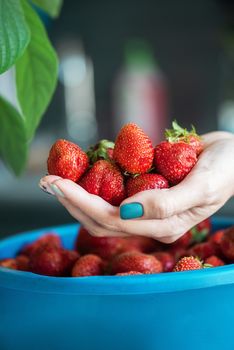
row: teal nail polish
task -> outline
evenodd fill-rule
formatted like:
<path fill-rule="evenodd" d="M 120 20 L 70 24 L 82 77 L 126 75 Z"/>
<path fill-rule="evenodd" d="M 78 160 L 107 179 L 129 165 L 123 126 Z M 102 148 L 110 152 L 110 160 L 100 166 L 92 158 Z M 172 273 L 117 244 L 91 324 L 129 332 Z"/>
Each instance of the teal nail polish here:
<path fill-rule="evenodd" d="M 131 203 L 122 205 L 120 208 L 120 217 L 123 219 L 132 219 L 137 218 L 143 216 L 144 212 L 144 210 L 142 204 L 140 203 L 134 202 L 136 203 Z"/>

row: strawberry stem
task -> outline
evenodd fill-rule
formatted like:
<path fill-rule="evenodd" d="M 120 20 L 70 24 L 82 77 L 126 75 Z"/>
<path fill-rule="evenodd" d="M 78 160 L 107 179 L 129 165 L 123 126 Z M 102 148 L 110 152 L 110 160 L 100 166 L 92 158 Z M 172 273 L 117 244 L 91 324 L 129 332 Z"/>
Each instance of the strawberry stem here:
<path fill-rule="evenodd" d="M 100 142 L 93 146 L 90 146 L 86 153 L 87 153 L 88 156 L 90 160 L 90 163 L 93 164 L 99 159 L 110 160 L 108 150 L 113 149 L 114 149 L 115 144 L 111 141 L 104 139 L 105 140 L 101 140 Z"/>
<path fill-rule="evenodd" d="M 166 129 L 165 132 L 165 138 L 170 142 L 177 142 L 183 140 L 181 141 L 188 142 L 189 140 L 189 136 L 193 135 L 197 137 L 198 137 L 195 127 L 192 125 L 191 124 L 191 129 L 189 132 L 186 128 L 182 128 L 175 119 L 172 123 L 172 129 Z"/>

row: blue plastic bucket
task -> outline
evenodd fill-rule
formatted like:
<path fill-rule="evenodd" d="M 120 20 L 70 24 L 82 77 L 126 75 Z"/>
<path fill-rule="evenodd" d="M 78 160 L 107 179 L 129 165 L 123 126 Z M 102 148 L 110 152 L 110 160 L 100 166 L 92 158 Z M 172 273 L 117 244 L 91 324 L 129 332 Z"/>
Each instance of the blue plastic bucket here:
<path fill-rule="evenodd" d="M 223 267 L 187 272 L 119 277 L 113 276 L 105 276 L 74 278 L 59 278 L 42 276 L 31 273 L 0 268 L 0 350 L 48 350 L 68 350 L 72 349 L 91 350 L 113 350 L 117 349 L 152 350 L 234 350 L 233 328 L 234 312 L 234 265 L 228 265 Z M 61 236 L 65 246 L 71 248 L 77 233 L 78 225 L 71 225 L 59 227 L 47 228 L 14 236 L 0 242 L 0 259 L 14 256 L 22 245 L 49 231 L 55 231 Z M 234 225 L 234 219 L 214 218 L 213 223 L 213 230 Z"/>

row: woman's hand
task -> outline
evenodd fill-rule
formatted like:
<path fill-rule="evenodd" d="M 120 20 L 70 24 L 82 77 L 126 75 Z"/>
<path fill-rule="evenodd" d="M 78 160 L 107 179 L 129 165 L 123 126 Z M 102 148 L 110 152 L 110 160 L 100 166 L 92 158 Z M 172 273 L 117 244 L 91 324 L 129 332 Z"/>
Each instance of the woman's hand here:
<path fill-rule="evenodd" d="M 196 165 L 183 181 L 170 189 L 152 190 L 141 192 L 123 201 L 120 209 L 112 206 L 100 197 L 90 194 L 74 182 L 54 176 L 47 176 L 40 180 L 40 187 L 52 194 L 56 195 L 58 199 L 70 213 L 76 219 L 94 236 L 118 236 L 139 235 L 151 237 L 165 243 L 172 243 L 192 227 L 214 213 L 225 204 L 228 199 L 234 195 L 234 135 L 226 132 L 213 132 L 203 136 L 205 147 Z M 120 216 L 121 214 L 130 219 L 124 221 Z"/>

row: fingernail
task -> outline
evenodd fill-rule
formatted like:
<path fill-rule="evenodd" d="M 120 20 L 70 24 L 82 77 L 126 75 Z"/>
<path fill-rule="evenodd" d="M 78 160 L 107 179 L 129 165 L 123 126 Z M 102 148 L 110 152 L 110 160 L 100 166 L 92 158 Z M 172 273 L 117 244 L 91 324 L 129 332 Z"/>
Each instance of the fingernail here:
<path fill-rule="evenodd" d="M 65 198 L 65 196 L 63 192 L 57 187 L 57 185 L 52 183 L 52 184 L 49 185 L 53 193 L 58 196 Z"/>
<path fill-rule="evenodd" d="M 44 178 L 42 178 L 39 183 L 40 184 L 38 184 L 41 190 L 46 193 L 51 195 L 55 195 L 54 194 L 51 190 L 50 187 L 49 187 L 47 182 L 42 179 Z"/>
<path fill-rule="evenodd" d="M 142 217 L 144 213 L 144 210 L 142 204 L 140 203 L 134 202 L 136 203 L 131 203 L 122 205 L 120 208 L 120 217 L 125 220 L 126 219 L 131 219 L 135 218 Z"/>

